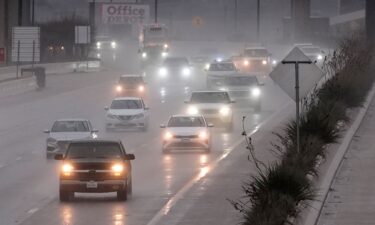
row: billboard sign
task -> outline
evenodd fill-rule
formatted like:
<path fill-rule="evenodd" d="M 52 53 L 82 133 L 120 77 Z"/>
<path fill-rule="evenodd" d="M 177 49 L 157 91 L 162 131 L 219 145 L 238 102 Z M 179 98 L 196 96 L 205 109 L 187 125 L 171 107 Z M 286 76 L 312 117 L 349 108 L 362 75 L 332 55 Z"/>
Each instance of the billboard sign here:
<path fill-rule="evenodd" d="M 11 48 L 12 60 L 14 62 L 40 62 L 40 27 L 13 27 L 12 32 L 12 50 Z"/>
<path fill-rule="evenodd" d="M 89 44 L 90 42 L 91 37 L 90 34 L 91 34 L 90 27 L 88 26 L 75 26 L 75 43 L 78 44 Z"/>
<path fill-rule="evenodd" d="M 101 14 L 102 22 L 103 24 L 114 25 L 129 24 L 133 25 L 149 23 L 148 22 L 150 15 L 150 10 L 148 5 L 132 4 L 128 4 L 114 3 L 112 4 L 102 4 Z"/>

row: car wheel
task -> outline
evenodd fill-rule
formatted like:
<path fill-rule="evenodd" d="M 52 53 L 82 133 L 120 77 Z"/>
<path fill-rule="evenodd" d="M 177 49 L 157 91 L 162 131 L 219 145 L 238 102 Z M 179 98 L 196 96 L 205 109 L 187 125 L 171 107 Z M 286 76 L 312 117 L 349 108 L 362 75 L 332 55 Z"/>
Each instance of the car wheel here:
<path fill-rule="evenodd" d="M 61 202 L 64 202 L 72 200 L 74 197 L 74 192 L 72 192 L 60 189 L 59 192 L 59 198 Z"/>
<path fill-rule="evenodd" d="M 117 191 L 117 199 L 120 201 L 125 201 L 127 200 L 127 196 L 128 192 L 126 185 L 122 190 Z"/>

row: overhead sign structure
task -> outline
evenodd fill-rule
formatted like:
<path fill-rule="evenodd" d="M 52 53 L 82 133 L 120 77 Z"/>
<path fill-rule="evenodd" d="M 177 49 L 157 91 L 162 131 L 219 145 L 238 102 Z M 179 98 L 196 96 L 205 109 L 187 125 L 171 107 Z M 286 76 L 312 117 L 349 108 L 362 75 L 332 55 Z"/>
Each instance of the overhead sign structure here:
<path fill-rule="evenodd" d="M 13 62 L 40 62 L 40 27 L 13 27 L 12 32 L 12 49 L 11 53 Z"/>
<path fill-rule="evenodd" d="M 279 63 L 276 67 L 269 75 L 274 82 L 278 84 L 283 91 L 295 101 L 296 101 L 295 82 L 295 64 L 287 64 Z M 304 64 L 300 63 L 298 67 L 299 67 L 299 95 L 301 98 L 306 97 L 321 79 L 323 76 L 322 70 L 312 63 L 310 64 Z M 283 62 L 311 62 L 311 59 L 304 54 L 297 46 L 284 58 Z"/>
<path fill-rule="evenodd" d="M 111 4 L 103 4 L 102 9 L 101 16 L 103 24 L 115 25 L 122 24 L 129 24 L 133 25 L 142 24 L 148 23 L 150 15 L 150 10 L 148 5 L 134 4 L 128 4 L 115 3 Z"/>
<path fill-rule="evenodd" d="M 75 26 L 75 44 L 89 44 L 91 40 L 91 36 L 90 27 L 88 26 Z"/>

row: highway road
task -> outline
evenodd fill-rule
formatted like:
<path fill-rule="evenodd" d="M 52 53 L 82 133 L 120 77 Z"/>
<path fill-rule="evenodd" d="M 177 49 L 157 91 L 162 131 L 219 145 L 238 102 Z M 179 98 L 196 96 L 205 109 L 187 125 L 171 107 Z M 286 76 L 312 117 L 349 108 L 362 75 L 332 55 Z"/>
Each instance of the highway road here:
<path fill-rule="evenodd" d="M 263 88 L 263 108 L 260 113 L 256 113 L 245 105 L 235 104 L 235 125 L 233 131 L 229 132 L 219 126 L 212 128 L 213 136 L 213 145 L 212 152 L 208 154 L 200 152 L 174 152 L 164 155 L 161 151 L 161 130 L 158 126 L 166 121 L 170 115 L 183 113 L 187 110 L 184 101 L 191 90 L 205 90 L 204 72 L 196 70 L 194 74 L 195 78 L 190 86 L 177 82 L 159 82 L 149 74 L 147 77 L 149 93 L 145 100 L 150 109 L 150 125 L 147 132 L 133 130 L 106 132 L 104 128 L 105 108 L 114 96 L 114 84 L 121 74 L 138 72 L 138 68 L 130 62 L 122 66 L 108 67 L 100 72 L 56 75 L 48 77 L 47 87 L 44 91 L 26 93 L 0 99 L 0 225 L 20 224 L 25 225 L 41 224 L 46 225 L 60 225 L 147 224 L 168 201 L 208 165 L 223 155 L 227 149 L 241 139 L 242 116 L 248 116 L 246 127 L 254 127 L 271 116 L 289 99 L 269 80 Z M 59 162 L 45 158 L 45 141 L 47 137 L 42 131 L 49 128 L 53 121 L 61 118 L 85 118 L 91 120 L 95 128 L 99 129 L 99 137 L 122 140 L 128 153 L 135 153 L 136 159 L 133 163 L 133 195 L 125 202 L 117 202 L 115 194 L 78 194 L 73 202 L 61 203 L 58 199 L 58 174 Z"/>

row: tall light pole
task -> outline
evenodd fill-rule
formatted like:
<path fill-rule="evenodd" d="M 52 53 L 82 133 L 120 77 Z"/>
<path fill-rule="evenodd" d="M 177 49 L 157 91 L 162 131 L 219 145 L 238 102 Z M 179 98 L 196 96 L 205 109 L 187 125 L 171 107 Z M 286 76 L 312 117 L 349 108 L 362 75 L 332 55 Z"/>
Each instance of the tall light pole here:
<path fill-rule="evenodd" d="M 154 19 L 155 25 L 158 21 L 158 17 L 157 19 L 158 15 L 158 0 L 155 0 L 155 4 L 154 8 L 155 12 L 154 13 L 155 18 Z"/>
<path fill-rule="evenodd" d="M 257 42 L 261 41 L 260 40 L 260 0 L 257 0 Z"/>

